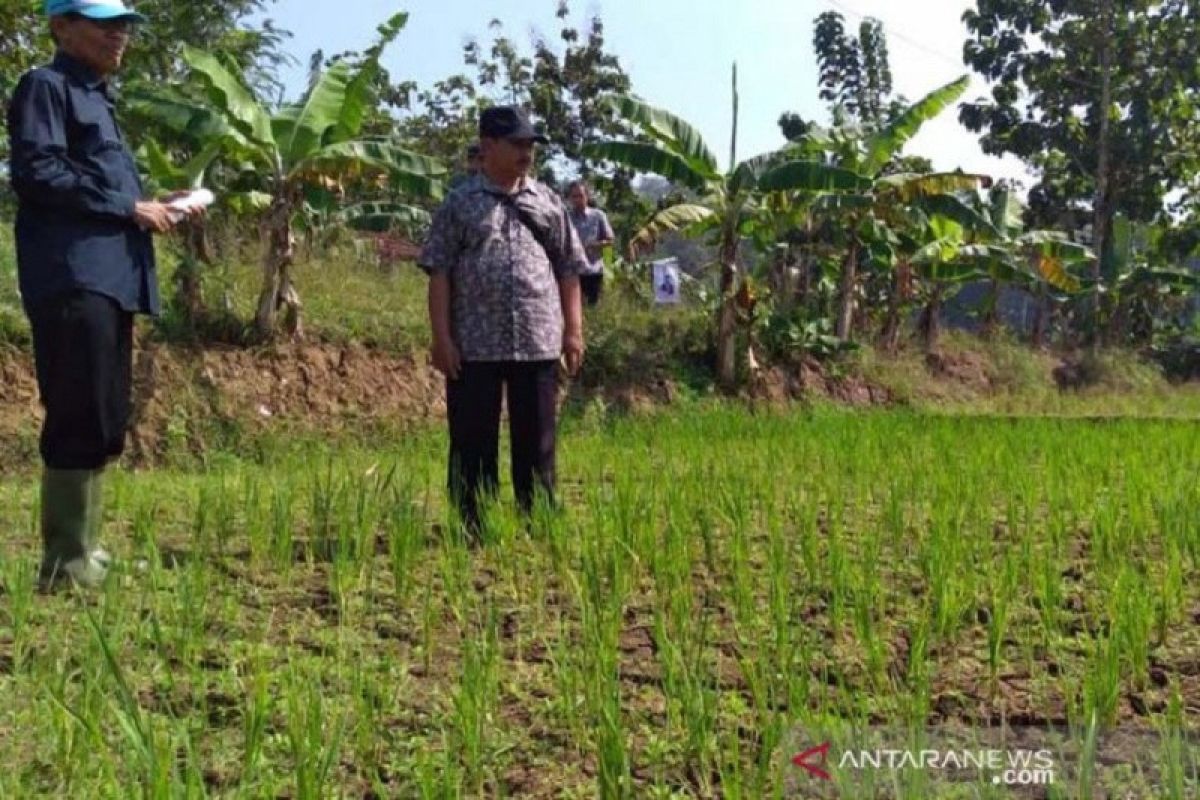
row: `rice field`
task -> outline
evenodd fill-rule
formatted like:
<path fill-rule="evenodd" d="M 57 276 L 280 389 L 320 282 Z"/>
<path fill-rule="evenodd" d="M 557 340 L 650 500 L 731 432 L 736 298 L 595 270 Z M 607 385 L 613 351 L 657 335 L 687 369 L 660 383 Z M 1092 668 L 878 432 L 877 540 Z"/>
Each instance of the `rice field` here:
<path fill-rule="evenodd" d="M 107 538 L 123 565 L 99 596 L 35 592 L 37 498 L 32 475 L 0 478 L 0 797 L 558 797 L 739 798 L 839 796 L 793 761 L 811 731 L 835 728 L 1064 730 L 1091 759 L 1041 787 L 1001 785 L 985 778 L 948 787 L 913 771 L 883 773 L 869 797 L 1197 797 L 1195 724 L 1200 705 L 1200 427 L 1185 421 L 933 417 L 901 412 L 758 413 L 727 407 L 699 407 L 666 415 L 572 422 L 559 442 L 563 513 L 543 509 L 528 523 L 511 514 L 506 494 L 489 515 L 485 543 L 473 547 L 457 536 L 443 499 L 445 432 L 436 428 L 379 440 L 372 448 L 280 443 L 252 459 L 219 458 L 202 470 L 111 473 Z M 1120 733 L 1154 745 L 1115 759 L 1095 755 Z"/>

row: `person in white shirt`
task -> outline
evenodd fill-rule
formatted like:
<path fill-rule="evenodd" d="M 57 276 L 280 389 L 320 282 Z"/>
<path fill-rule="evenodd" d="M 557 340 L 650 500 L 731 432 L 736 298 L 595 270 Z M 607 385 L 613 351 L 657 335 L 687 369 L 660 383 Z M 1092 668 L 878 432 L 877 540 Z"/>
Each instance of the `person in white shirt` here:
<path fill-rule="evenodd" d="M 589 188 L 583 180 L 576 180 L 569 185 L 567 195 L 570 211 L 569 215 L 584 246 L 589 266 L 580 276 L 581 289 L 588 306 L 594 306 L 599 301 L 602 291 L 604 263 L 602 250 L 614 242 L 614 232 L 604 211 L 589 206 L 590 196 Z"/>

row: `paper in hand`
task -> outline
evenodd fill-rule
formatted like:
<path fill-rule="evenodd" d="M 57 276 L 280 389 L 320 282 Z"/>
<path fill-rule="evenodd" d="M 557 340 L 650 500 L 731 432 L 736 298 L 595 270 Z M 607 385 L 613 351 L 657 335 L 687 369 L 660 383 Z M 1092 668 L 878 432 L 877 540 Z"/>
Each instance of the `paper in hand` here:
<path fill-rule="evenodd" d="M 209 189 L 197 189 L 172 200 L 167 204 L 171 211 L 172 222 L 177 222 L 185 217 L 187 212 L 194 208 L 206 208 L 215 201 L 215 197 Z"/>

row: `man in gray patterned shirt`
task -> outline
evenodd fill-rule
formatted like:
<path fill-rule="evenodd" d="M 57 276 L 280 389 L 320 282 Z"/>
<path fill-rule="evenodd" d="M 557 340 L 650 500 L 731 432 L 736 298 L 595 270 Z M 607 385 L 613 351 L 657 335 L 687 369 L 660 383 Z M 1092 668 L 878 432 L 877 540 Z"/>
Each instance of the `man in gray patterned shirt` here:
<path fill-rule="evenodd" d="M 545 142 L 518 108 L 493 106 L 480 115 L 482 170 L 455 188 L 436 213 L 418 264 L 430 277 L 428 304 L 433 337 L 432 362 L 446 377 L 450 446 L 448 480 L 451 496 L 470 531 L 479 532 L 479 495 L 494 493 L 498 484 L 498 444 L 502 389 L 507 397 L 512 455 L 512 479 L 518 506 L 528 514 L 540 487 L 552 503 L 555 480 L 557 369 L 561 358 L 570 374 L 578 372 L 584 352 L 579 274 L 587 268 L 587 257 L 562 201 L 554 192 L 526 175 L 532 165 L 535 142 Z"/>

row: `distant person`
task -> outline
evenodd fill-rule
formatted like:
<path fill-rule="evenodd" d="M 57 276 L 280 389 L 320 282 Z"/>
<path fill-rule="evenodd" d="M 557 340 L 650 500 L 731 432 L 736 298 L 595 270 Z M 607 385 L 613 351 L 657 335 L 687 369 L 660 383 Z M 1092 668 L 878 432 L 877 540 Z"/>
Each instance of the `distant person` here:
<path fill-rule="evenodd" d="M 568 200 L 571 208 L 570 217 L 584 245 L 588 260 L 588 267 L 580 277 L 581 288 L 588 305 L 595 306 L 601 297 L 604 274 L 603 249 L 613 243 L 615 237 L 607 216 L 604 211 L 590 206 L 590 193 L 588 185 L 583 181 L 573 181 L 568 188 Z"/>
<path fill-rule="evenodd" d="M 479 143 L 473 143 L 466 148 L 464 162 L 464 171 L 455 176 L 450 182 L 449 187 L 452 190 L 456 189 L 472 177 L 478 174 L 481 168 L 481 147 Z"/>
<path fill-rule="evenodd" d="M 450 495 L 469 531 L 479 533 L 479 499 L 495 492 L 498 485 L 498 445 L 502 389 L 507 397 L 512 456 L 512 480 L 518 505 L 525 514 L 532 510 L 538 489 L 554 502 L 558 374 L 560 358 L 574 375 L 582 363 L 584 344 L 579 274 L 587 267 L 586 255 L 564 205 L 553 191 L 528 176 L 537 143 L 546 141 L 518 108 L 501 106 L 485 109 L 480 118 L 482 170 L 455 190 L 437 211 L 418 263 L 428 274 L 433 366 L 445 375 L 450 441 L 448 480 Z"/>
<path fill-rule="evenodd" d="M 133 314 L 157 314 L 159 305 L 152 234 L 171 230 L 177 219 L 165 202 L 144 199 L 138 171 L 117 123 L 109 79 L 119 68 L 134 24 L 146 21 L 118 0 L 47 0 L 45 7 L 57 53 L 50 64 L 24 74 L 16 87 L 6 116 L 10 141 L 10 178 L 19 202 L 15 226 L 19 288 L 31 326 L 38 386 L 45 413 L 40 439 L 42 463 L 40 529 L 44 548 L 38 581 L 45 590 L 69 580 L 88 588 L 100 585 L 108 572 L 110 557 L 97 541 L 102 518 L 102 476 L 106 465 L 123 452 L 131 404 Z"/>

